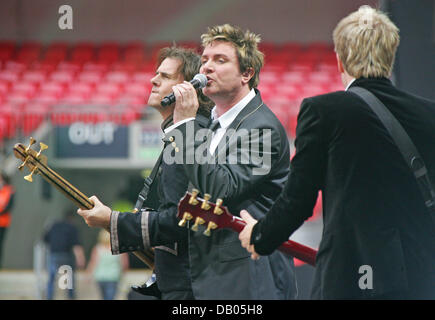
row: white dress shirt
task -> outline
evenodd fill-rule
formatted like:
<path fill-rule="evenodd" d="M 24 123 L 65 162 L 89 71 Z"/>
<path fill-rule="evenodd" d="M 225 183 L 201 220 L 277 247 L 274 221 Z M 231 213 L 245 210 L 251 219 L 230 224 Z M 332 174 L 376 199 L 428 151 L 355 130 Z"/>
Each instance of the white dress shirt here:
<path fill-rule="evenodd" d="M 213 155 L 220 141 L 223 137 L 226 131 L 230 124 L 234 121 L 237 116 L 256 95 L 255 90 L 251 89 L 249 93 L 237 103 L 226 112 L 218 118 L 216 111 L 216 106 L 212 109 L 211 114 L 212 120 L 219 120 L 220 128 L 213 134 L 211 143 L 209 151 L 211 155 Z M 172 125 L 163 131 L 167 134 L 174 129 L 183 123 L 196 119 L 192 117 L 193 118 L 187 118 Z"/>
<path fill-rule="evenodd" d="M 218 120 L 220 125 L 220 126 L 213 135 L 212 138 L 209 151 L 211 155 L 213 155 L 219 143 L 225 134 L 227 129 L 237 116 L 248 104 L 255 96 L 256 94 L 254 89 L 251 89 L 249 93 L 237 103 L 227 111 L 218 118 L 216 111 L 216 106 L 211 110 L 212 120 Z"/>
<path fill-rule="evenodd" d="M 356 79 L 354 77 L 348 84 L 345 89 L 345 91 L 347 91 L 351 85 Z"/>

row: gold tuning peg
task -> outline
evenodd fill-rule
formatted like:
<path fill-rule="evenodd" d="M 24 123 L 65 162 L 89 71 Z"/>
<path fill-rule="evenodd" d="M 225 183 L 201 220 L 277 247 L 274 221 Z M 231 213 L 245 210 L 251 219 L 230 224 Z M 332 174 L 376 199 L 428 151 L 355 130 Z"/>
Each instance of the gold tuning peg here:
<path fill-rule="evenodd" d="M 48 147 L 48 146 L 41 142 L 40 145 L 40 149 L 36 156 L 38 158 L 42 151 L 43 151 L 49 148 Z"/>
<path fill-rule="evenodd" d="M 211 197 L 211 195 L 206 193 L 205 195 L 204 193 L 204 200 L 201 206 L 201 209 L 205 210 L 209 210 L 210 208 L 210 204 L 209 206 L 208 201 Z"/>
<path fill-rule="evenodd" d="M 182 219 L 178 224 L 180 227 L 184 227 L 187 221 L 191 220 L 193 217 L 189 212 L 185 212 Z"/>
<path fill-rule="evenodd" d="M 200 217 L 197 217 L 194 224 L 191 229 L 194 231 L 198 231 L 198 225 L 206 223 L 205 222 L 205 220 Z"/>
<path fill-rule="evenodd" d="M 223 211 L 220 207 L 222 206 L 223 200 L 219 198 L 220 199 L 217 199 L 215 207 L 213 213 L 217 215 L 220 215 L 224 212 Z"/>
<path fill-rule="evenodd" d="M 189 204 L 191 205 L 195 205 L 198 204 L 198 200 L 196 198 L 199 192 L 199 190 L 197 189 L 192 189 L 192 194 L 189 200 Z"/>
<path fill-rule="evenodd" d="M 30 137 L 30 142 L 26 149 L 25 148 L 26 153 L 30 148 L 32 145 L 36 143 L 36 140 L 32 137 Z"/>
<path fill-rule="evenodd" d="M 17 168 L 21 171 L 24 167 L 29 158 L 29 156 L 27 156 L 23 162 L 23 163 Z"/>
<path fill-rule="evenodd" d="M 217 224 L 212 221 L 211 220 L 208 224 L 207 228 L 203 233 L 204 235 L 209 236 L 211 235 L 211 231 L 212 229 L 216 229 L 217 228 Z"/>
<path fill-rule="evenodd" d="M 24 177 L 24 179 L 30 182 L 33 182 L 32 176 L 35 172 L 37 169 L 37 167 L 34 167 L 30 174 Z"/>

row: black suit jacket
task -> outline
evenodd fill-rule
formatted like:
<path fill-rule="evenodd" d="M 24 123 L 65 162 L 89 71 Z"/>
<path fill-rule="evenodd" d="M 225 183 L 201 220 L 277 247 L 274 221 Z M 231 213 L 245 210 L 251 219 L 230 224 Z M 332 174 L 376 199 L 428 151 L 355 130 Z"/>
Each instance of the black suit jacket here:
<path fill-rule="evenodd" d="M 289 145 L 285 130 L 277 118 L 263 102 L 257 90 L 256 95 L 238 115 L 227 130 L 228 140 L 223 138 L 213 157 L 201 165 L 196 161 L 189 163 L 186 159 L 201 150 L 208 154 L 208 148 L 201 148 L 205 145 L 200 138 L 194 142 L 189 132 L 197 134 L 200 127 L 196 121 L 191 121 L 178 127 L 180 135 L 173 136 L 177 145 L 183 146 L 184 168 L 193 186 L 199 190 L 201 194 L 210 193 L 212 202 L 220 197 L 233 215 L 239 215 L 240 209 L 246 209 L 257 218 L 264 216 L 282 189 L 289 170 Z M 197 299 L 290 299 L 296 297 L 296 289 L 293 260 L 278 251 L 268 257 L 263 257 L 256 262 L 251 259 L 249 254 L 240 244 L 237 233 L 227 229 L 218 229 L 213 231 L 209 238 L 202 234 L 205 227 L 201 226 L 198 232 L 189 231 L 189 255 L 191 270 L 193 292 Z M 255 154 L 256 148 L 250 148 L 242 142 L 250 141 L 252 146 L 258 143 L 261 154 Z"/>
<path fill-rule="evenodd" d="M 269 254 L 282 242 L 286 240 L 312 213 L 319 190 L 323 196 L 323 234 L 318 253 L 315 277 L 312 293 L 313 298 L 325 299 L 402 297 L 407 298 L 435 298 L 435 227 L 426 208 L 415 179 L 391 137 L 378 118 L 364 102 L 354 93 L 341 91 L 305 99 L 302 103 L 299 115 L 295 141 L 296 153 L 291 163 L 291 171 L 284 191 L 265 218 L 254 227 L 251 240 L 259 254 Z M 435 106 L 434 102 L 406 93 L 394 87 L 388 79 L 368 79 L 360 78 L 352 84 L 369 90 L 382 101 L 403 126 L 419 151 L 428 168 L 431 180 L 435 182 Z M 372 271 L 373 289 L 361 289 L 361 281 L 367 285 L 368 265 Z"/>
<path fill-rule="evenodd" d="M 155 251 L 155 271 L 159 290 L 165 293 L 180 291 L 191 291 L 191 282 L 188 253 L 187 239 L 188 233 L 186 229 L 178 226 L 179 221 L 177 217 L 178 203 L 188 188 L 188 179 L 181 163 L 168 163 L 164 157 L 159 165 L 159 171 L 150 189 L 149 196 L 142 209 L 139 213 L 123 212 L 113 212 L 111 219 L 111 245 L 113 254 L 146 249 L 153 247 Z M 196 121 L 202 129 L 208 125 L 209 119 L 199 114 Z M 164 150 L 174 154 L 172 143 L 166 136 L 164 140 L 165 146 Z M 155 210 L 149 210 L 150 206 Z"/>

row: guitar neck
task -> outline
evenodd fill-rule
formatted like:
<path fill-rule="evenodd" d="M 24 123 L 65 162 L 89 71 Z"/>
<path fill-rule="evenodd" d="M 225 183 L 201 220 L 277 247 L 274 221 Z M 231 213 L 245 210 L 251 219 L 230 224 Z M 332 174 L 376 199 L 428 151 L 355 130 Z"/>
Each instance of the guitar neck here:
<path fill-rule="evenodd" d="M 34 157 L 29 160 L 37 169 L 38 174 L 42 176 L 46 181 L 55 187 L 81 209 L 85 209 L 89 210 L 94 207 L 94 203 L 89 198 L 56 172 L 37 159 L 38 158 Z M 146 250 L 133 252 L 137 257 L 152 269 L 154 269 L 154 252 L 150 249 Z M 28 156 L 24 146 L 18 143 L 14 148 L 14 150 L 16 157 L 24 161 Z"/>
<path fill-rule="evenodd" d="M 315 267 L 315 263 L 317 251 L 311 248 L 298 243 L 291 240 L 289 240 L 279 245 L 278 250 L 286 254 L 290 255 L 311 265 Z M 233 215 L 233 219 L 229 225 L 229 227 L 233 230 L 239 233 L 243 230 L 246 225 L 245 221 L 239 217 Z"/>
<path fill-rule="evenodd" d="M 38 173 L 49 183 L 54 186 L 73 202 L 81 209 L 91 209 L 95 206 L 90 199 L 70 183 L 56 172 L 41 162 L 38 162 Z M 26 158 L 27 156 L 22 149 L 16 147 L 13 151 L 20 153 L 23 158 Z"/>

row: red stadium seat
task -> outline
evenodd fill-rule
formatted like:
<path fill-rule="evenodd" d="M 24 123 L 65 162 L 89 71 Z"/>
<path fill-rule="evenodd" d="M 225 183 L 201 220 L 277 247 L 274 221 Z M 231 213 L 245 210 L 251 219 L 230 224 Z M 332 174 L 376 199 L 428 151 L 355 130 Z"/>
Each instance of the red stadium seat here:
<path fill-rule="evenodd" d="M 109 72 L 107 73 L 105 78 L 107 82 L 124 83 L 128 81 L 129 81 L 130 77 L 128 73 L 127 72 L 117 71 L 112 71 L 114 72 Z"/>
<path fill-rule="evenodd" d="M 122 89 L 122 85 L 117 83 L 112 83 L 114 82 L 110 83 L 99 83 L 96 88 L 96 92 L 99 94 L 106 94 L 112 96 L 117 96 L 121 93 Z"/>
<path fill-rule="evenodd" d="M 97 53 L 97 61 L 108 63 L 112 63 L 119 60 L 120 54 L 120 49 L 118 44 L 116 43 L 104 43 L 98 48 Z"/>
<path fill-rule="evenodd" d="M 33 43 L 24 43 L 20 48 L 17 53 L 17 61 L 18 61 L 27 65 L 33 62 L 38 60 L 40 58 L 41 50 L 41 44 L 31 42 Z"/>
<path fill-rule="evenodd" d="M 0 105 L 0 118 L 4 119 L 6 127 L 5 126 L 2 130 L 3 132 L 3 136 L 7 138 L 11 138 L 15 136 L 18 132 L 18 121 L 20 112 L 20 108 L 15 105 L 7 104 L 2 104 L 4 105 Z"/>
<path fill-rule="evenodd" d="M 145 45 L 142 43 L 131 43 L 125 46 L 121 60 L 130 63 L 139 64 L 137 63 L 142 63 L 145 61 L 149 58 L 147 54 Z"/>
<path fill-rule="evenodd" d="M 68 48 L 68 44 L 64 43 L 53 43 L 48 46 L 43 55 L 43 60 L 55 63 L 66 60 L 67 58 Z"/>
<path fill-rule="evenodd" d="M 47 77 L 47 72 L 41 71 L 29 70 L 27 71 L 26 71 L 22 74 L 21 79 L 23 81 L 35 83 L 39 84 L 45 81 Z"/>
<path fill-rule="evenodd" d="M 93 92 L 94 91 L 94 87 L 91 84 L 83 82 L 75 82 L 69 85 L 69 94 L 73 94 L 71 95 L 77 94 L 82 95 L 86 97 L 90 96 Z"/>
<path fill-rule="evenodd" d="M 49 112 L 49 107 L 44 104 L 33 104 L 23 107 L 23 115 L 21 123 L 22 132 L 26 135 L 28 135 L 41 125 L 47 116 Z"/>
<path fill-rule="evenodd" d="M 0 42 L 0 61 L 6 61 L 12 59 L 15 53 L 15 43 L 13 42 Z"/>
<path fill-rule="evenodd" d="M 78 81 L 92 84 L 96 84 L 100 82 L 101 81 L 103 77 L 103 73 L 99 71 L 82 71 L 82 72 L 78 74 L 77 79 Z"/>
<path fill-rule="evenodd" d="M 90 43 L 79 43 L 74 47 L 72 48 L 71 57 L 71 61 L 77 63 L 82 64 L 86 62 L 93 61 L 95 58 L 95 48 L 94 44 Z"/>
<path fill-rule="evenodd" d="M 75 72 L 73 71 L 69 71 L 63 70 L 65 71 L 56 71 L 52 73 L 51 74 L 49 77 L 50 80 L 62 83 L 72 83 L 75 79 Z"/>

